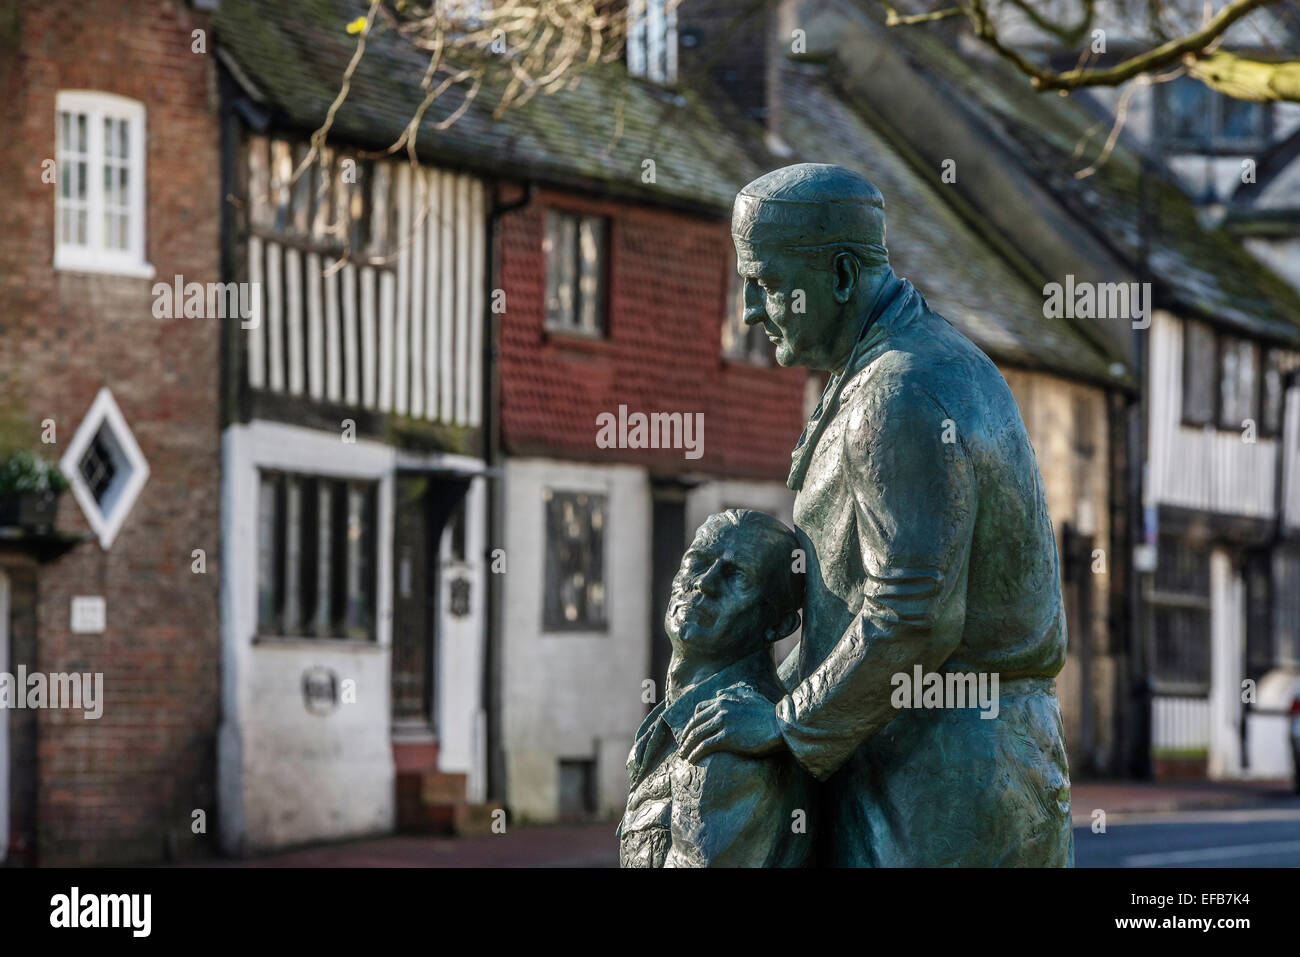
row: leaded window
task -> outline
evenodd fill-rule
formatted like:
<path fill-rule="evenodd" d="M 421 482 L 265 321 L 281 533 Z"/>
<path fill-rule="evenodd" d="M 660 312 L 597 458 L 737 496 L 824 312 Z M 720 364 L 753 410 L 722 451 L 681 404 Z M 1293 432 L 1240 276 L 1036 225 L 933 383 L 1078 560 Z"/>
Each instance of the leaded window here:
<path fill-rule="evenodd" d="M 561 492 L 547 489 L 544 494 L 546 525 L 546 565 L 544 615 L 544 627 L 546 631 L 599 630 L 606 626 L 606 599 L 604 569 L 604 534 L 608 502 L 603 495 L 581 492 Z"/>
<path fill-rule="evenodd" d="M 265 636 L 374 640 L 376 632 L 376 484 L 272 471 L 261 472 L 258 509 L 258 633 Z"/>

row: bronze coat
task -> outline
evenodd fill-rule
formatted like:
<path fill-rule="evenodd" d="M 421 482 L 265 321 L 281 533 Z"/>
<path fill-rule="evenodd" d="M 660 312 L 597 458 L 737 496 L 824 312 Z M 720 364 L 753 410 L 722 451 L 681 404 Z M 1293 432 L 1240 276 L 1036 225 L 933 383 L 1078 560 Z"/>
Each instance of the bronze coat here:
<path fill-rule="evenodd" d="M 1008 384 L 988 357 L 929 307 L 908 281 L 895 278 L 880 300 L 842 375 L 833 377 L 794 454 L 795 524 L 807 552 L 808 575 L 803 640 L 781 671 L 791 691 L 777 706 L 784 738 L 799 762 L 824 785 L 824 863 L 864 866 L 1020 865 L 1070 866 L 1073 857 L 1066 750 L 1053 680 L 1065 661 L 1066 631 L 1053 530 L 1033 449 Z M 976 709 L 897 710 L 891 703 L 892 675 L 911 672 L 917 663 L 925 670 L 997 673 L 1001 682 L 1000 714 L 990 721 Z"/>

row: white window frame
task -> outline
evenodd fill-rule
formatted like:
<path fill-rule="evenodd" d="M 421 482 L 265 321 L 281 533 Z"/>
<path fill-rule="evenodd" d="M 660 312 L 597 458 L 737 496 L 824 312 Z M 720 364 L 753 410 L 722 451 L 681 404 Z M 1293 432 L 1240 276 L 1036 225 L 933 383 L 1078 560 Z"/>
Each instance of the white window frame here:
<path fill-rule="evenodd" d="M 109 389 L 103 386 L 97 395 L 60 462 L 60 469 L 68 480 L 75 497 L 104 550 L 108 550 L 133 507 L 149 476 L 149 466 Z M 105 422 L 109 425 L 117 446 L 125 458 L 129 471 L 124 483 L 115 495 L 107 514 L 103 511 L 81 473 L 80 462 L 88 446 Z"/>
<path fill-rule="evenodd" d="M 145 259 L 146 110 L 142 103 L 119 95 L 94 91 L 65 90 L 57 92 L 55 113 L 56 169 L 62 155 L 63 145 L 60 139 L 62 113 L 87 115 L 87 181 L 86 196 L 87 228 L 85 244 L 66 242 L 59 237 L 58 220 L 62 202 L 61 184 L 55 186 L 55 236 L 54 267 L 61 270 L 104 273 L 152 279 L 156 271 Z M 105 205 L 103 173 L 106 160 L 104 147 L 103 124 L 106 118 L 124 120 L 129 126 L 129 155 L 128 242 L 125 250 L 107 248 L 102 242 Z"/>

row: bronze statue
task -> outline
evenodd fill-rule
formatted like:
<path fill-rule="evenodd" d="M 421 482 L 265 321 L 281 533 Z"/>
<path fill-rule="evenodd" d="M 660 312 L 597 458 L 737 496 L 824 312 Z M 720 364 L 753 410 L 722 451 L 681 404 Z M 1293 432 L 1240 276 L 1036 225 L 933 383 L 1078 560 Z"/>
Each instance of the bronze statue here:
<path fill-rule="evenodd" d="M 796 491 L 795 527 L 808 564 L 801 643 L 779 670 L 787 692 L 773 705 L 765 689 L 701 700 L 679 740 L 678 752 L 700 767 L 721 753 L 767 759 L 790 755 L 819 782 L 823 817 L 814 839 L 820 864 L 866 866 L 1071 866 L 1073 857 L 1067 761 L 1054 679 L 1065 659 L 1066 635 L 1055 542 L 1033 449 L 1009 387 L 989 357 L 928 306 L 913 284 L 893 274 L 886 250 L 883 198 L 867 178 L 841 167 L 805 163 L 771 172 L 748 185 L 735 200 L 733 227 L 747 323 L 763 322 L 780 363 L 831 372 L 824 395 L 794 450 L 789 486 Z M 893 679 L 918 669 L 927 674 L 968 673 L 999 678 L 997 716 L 967 706 L 897 708 L 891 698 Z"/>
<path fill-rule="evenodd" d="M 626 813 L 620 826 L 620 862 L 622 867 L 801 866 L 811 855 L 809 779 L 789 754 L 751 757 L 719 751 L 691 764 L 682 759 L 678 743 L 689 719 L 702 704 L 754 699 L 771 709 L 784 694 L 772 659 L 771 644 L 797 629 L 805 576 L 792 571 L 792 554 L 799 546 L 794 534 L 779 521 L 761 512 L 734 508 L 709 517 L 698 530 L 674 580 L 664 624 L 673 648 L 665 696 L 643 722 L 628 762 L 630 790 Z"/>

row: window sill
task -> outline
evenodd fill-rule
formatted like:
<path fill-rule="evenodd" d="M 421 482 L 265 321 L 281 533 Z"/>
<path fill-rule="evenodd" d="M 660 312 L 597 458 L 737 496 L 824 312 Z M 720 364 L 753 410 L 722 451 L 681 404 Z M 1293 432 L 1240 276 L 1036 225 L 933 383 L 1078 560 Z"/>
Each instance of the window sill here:
<path fill-rule="evenodd" d="M 379 651 L 386 650 L 387 646 L 380 645 L 375 639 L 318 638 L 305 636 L 257 635 L 253 636 L 252 642 L 253 646 L 262 646 L 284 648 L 327 648 L 337 650 L 350 650 L 357 651 L 368 650 Z"/>
<path fill-rule="evenodd" d="M 53 265 L 56 270 L 62 271 L 114 275 L 130 278 L 151 279 L 155 277 L 156 271 L 153 265 L 141 261 L 121 260 L 88 251 L 60 248 L 55 251 Z"/>
<path fill-rule="evenodd" d="M 544 624 L 541 632 L 542 638 L 559 638 L 608 637 L 609 631 L 607 622 L 588 626 L 580 625 L 570 625 L 563 627 L 551 627 Z"/>
<path fill-rule="evenodd" d="M 544 333 L 547 339 L 572 340 L 586 342 L 601 342 L 608 341 L 608 337 L 603 331 L 591 331 L 575 327 L 552 325 L 544 325 Z"/>
<path fill-rule="evenodd" d="M 1233 427 L 1211 422 L 1196 422 L 1183 419 L 1179 423 L 1180 427 L 1189 431 L 1200 433 L 1229 434 L 1240 436 L 1243 430 L 1241 426 Z M 1276 431 L 1265 431 L 1257 426 L 1256 439 L 1260 441 L 1277 439 L 1280 433 Z"/>
<path fill-rule="evenodd" d="M 564 329 L 546 328 L 544 334 L 543 345 L 565 350 L 584 351 L 605 354 L 612 353 L 618 349 L 618 345 L 605 335 Z"/>

